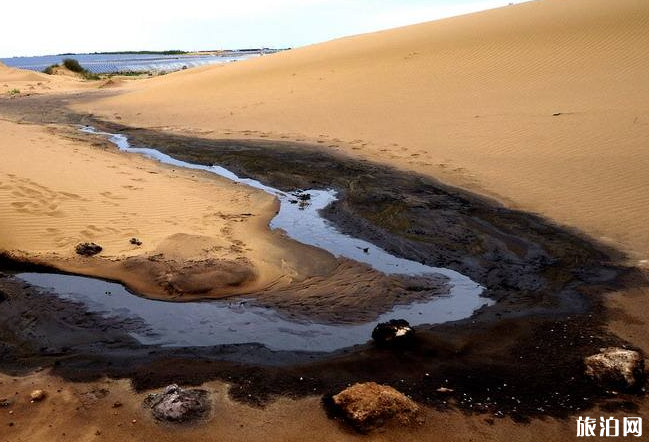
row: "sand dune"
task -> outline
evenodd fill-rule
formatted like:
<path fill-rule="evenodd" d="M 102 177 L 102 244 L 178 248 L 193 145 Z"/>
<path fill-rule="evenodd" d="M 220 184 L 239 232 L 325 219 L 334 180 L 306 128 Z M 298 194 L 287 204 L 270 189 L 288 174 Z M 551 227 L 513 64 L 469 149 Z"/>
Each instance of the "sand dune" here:
<path fill-rule="evenodd" d="M 141 90 L 96 102 L 89 107 L 111 118 L 116 111 L 127 124 L 216 131 L 212 136 L 286 137 L 316 141 L 324 146 L 430 175 L 495 196 L 514 206 L 541 213 L 629 251 L 638 261 L 649 257 L 649 152 L 646 145 L 649 135 L 649 4 L 645 0 L 543 0 L 455 18 L 347 38 L 238 63 L 179 72 L 144 83 Z"/>
<path fill-rule="evenodd" d="M 95 88 L 96 84 L 93 82 L 84 81 L 76 75 L 71 76 L 57 75 L 49 75 L 44 73 L 28 70 L 9 67 L 0 62 L 0 94 L 7 94 L 14 95 L 16 90 L 23 94 L 35 94 L 56 93 L 74 91 Z"/>
<path fill-rule="evenodd" d="M 12 68 L 0 63 L 0 82 L 10 82 L 19 81 L 23 82 L 36 81 L 49 81 L 49 76 L 45 74 L 37 72 L 27 70 Z"/>

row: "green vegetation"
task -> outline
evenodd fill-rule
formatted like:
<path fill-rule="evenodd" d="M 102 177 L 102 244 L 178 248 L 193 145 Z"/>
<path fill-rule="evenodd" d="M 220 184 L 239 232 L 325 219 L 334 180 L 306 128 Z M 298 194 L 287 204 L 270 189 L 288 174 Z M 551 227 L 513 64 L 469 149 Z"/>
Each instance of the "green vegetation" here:
<path fill-rule="evenodd" d="M 67 58 L 62 61 L 63 66 L 73 72 L 78 73 L 88 80 L 98 80 L 101 78 L 96 74 L 92 73 L 86 69 L 82 67 L 78 60 L 70 58 Z M 51 74 L 53 68 L 57 66 L 54 65 L 47 68 Z"/>
<path fill-rule="evenodd" d="M 116 72 L 111 72 L 106 75 L 110 77 L 115 76 L 143 76 L 152 74 L 152 72 L 150 71 L 120 71 Z"/>
<path fill-rule="evenodd" d="M 44 69 L 43 72 L 44 73 L 50 75 L 51 75 L 54 73 L 54 69 L 60 65 L 56 64 L 52 64 Z"/>
<path fill-rule="evenodd" d="M 67 58 L 62 62 L 65 67 L 71 71 L 79 73 L 83 73 L 88 71 L 87 70 L 81 66 L 77 59 Z"/>

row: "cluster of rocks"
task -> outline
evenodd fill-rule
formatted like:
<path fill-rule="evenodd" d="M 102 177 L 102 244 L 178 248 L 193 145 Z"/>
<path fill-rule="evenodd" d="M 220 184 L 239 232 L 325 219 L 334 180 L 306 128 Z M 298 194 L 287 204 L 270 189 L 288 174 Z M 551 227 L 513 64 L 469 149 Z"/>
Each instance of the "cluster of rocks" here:
<path fill-rule="evenodd" d="M 129 240 L 129 242 L 130 244 L 138 246 L 142 245 L 142 241 L 134 237 Z"/>
<path fill-rule="evenodd" d="M 167 386 L 161 393 L 149 394 L 145 399 L 144 406 L 151 409 L 151 412 L 154 418 L 160 421 L 178 423 L 187 422 L 205 417 L 208 413 L 210 409 L 210 403 L 207 391 L 198 389 L 186 390 L 175 384 Z"/>
<path fill-rule="evenodd" d="M 367 432 L 390 423 L 405 425 L 419 424 L 423 422 L 423 413 L 421 408 L 411 399 L 391 386 L 383 385 L 371 382 L 353 384 L 333 396 L 329 402 L 332 409 L 358 431 Z M 605 389 L 630 390 L 642 385 L 644 380 L 644 360 L 639 352 L 618 347 L 602 348 L 599 353 L 584 358 L 585 375 Z M 203 418 L 210 411 L 210 402 L 206 390 L 185 390 L 174 384 L 166 387 L 162 392 L 148 395 L 143 404 L 150 409 L 154 418 L 160 421 L 179 423 Z M 406 320 L 393 320 L 377 325 L 371 336 L 378 346 L 397 348 L 413 342 L 415 332 Z M 36 401 L 44 399 L 44 392 L 37 390 L 32 393 L 32 400 Z M 441 393 L 452 394 L 454 389 L 443 387 L 436 390 Z"/>
<path fill-rule="evenodd" d="M 91 242 L 82 243 L 78 244 L 75 248 L 77 254 L 84 256 L 93 256 L 101 252 L 104 249 L 99 245 Z"/>

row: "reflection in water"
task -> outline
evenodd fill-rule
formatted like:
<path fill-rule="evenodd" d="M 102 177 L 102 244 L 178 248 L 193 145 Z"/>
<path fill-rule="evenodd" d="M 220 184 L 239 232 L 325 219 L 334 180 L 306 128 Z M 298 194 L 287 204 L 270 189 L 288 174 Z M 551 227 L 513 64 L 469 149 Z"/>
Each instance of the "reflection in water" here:
<path fill-rule="evenodd" d="M 473 312 L 473 305 L 459 305 L 454 296 L 441 296 L 428 301 L 395 307 L 390 311 L 383 314 L 375 321 L 355 325 L 339 324 L 325 324 L 285 319 L 271 308 L 248 305 L 245 299 L 179 303 L 154 300 L 139 297 L 128 292 L 122 285 L 88 277 L 41 273 L 23 273 L 15 276 L 27 283 L 53 293 L 61 298 L 82 304 L 87 311 L 98 313 L 107 318 L 138 318 L 147 326 L 129 333 L 143 344 L 176 347 L 248 343 L 260 343 L 273 350 L 314 351 L 327 352 L 367 342 L 375 325 L 391 319 L 404 318 L 413 325 L 440 323 L 468 316 Z"/>

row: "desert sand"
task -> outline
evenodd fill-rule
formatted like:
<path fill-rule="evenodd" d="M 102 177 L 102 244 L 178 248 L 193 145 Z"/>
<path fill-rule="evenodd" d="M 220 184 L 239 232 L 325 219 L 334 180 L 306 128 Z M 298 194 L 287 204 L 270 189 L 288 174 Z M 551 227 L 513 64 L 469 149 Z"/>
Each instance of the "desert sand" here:
<path fill-rule="evenodd" d="M 0 442 L 65 441 L 122 441 L 155 440 L 162 442 L 183 440 L 206 441 L 314 441 L 318 442 L 343 441 L 438 441 L 464 442 L 468 440 L 497 441 L 509 440 L 563 442 L 571 439 L 572 425 L 552 419 L 537 421 L 532 425 L 521 425 L 508 420 L 499 420 L 495 426 L 486 418 L 469 418 L 461 413 L 426 410 L 425 424 L 414 428 L 389 427 L 387 431 L 375 432 L 369 436 L 354 433 L 327 417 L 317 398 L 295 400 L 282 398 L 262 409 L 233 401 L 228 396 L 228 385 L 218 382 L 207 383 L 201 386 L 211 392 L 213 408 L 207 424 L 199 424 L 176 429 L 155 422 L 140 404 L 147 394 L 134 392 L 127 381 L 106 379 L 88 383 L 68 383 L 43 372 L 24 377 L 0 376 L 0 392 L 8 394 L 12 402 L 10 416 L 4 408 L 0 414 L 0 427 L 5 433 L 0 432 Z M 28 393 L 37 388 L 44 388 L 49 394 L 43 402 L 31 404 Z M 624 413 L 605 414 L 622 417 Z"/>
<path fill-rule="evenodd" d="M 310 141 L 322 148 L 384 163 L 490 196 L 509 207 L 534 212 L 621 250 L 633 266 L 649 267 L 649 60 L 649 3 L 643 0 L 543 0 L 460 17 L 347 38 L 236 63 L 197 68 L 111 89 L 125 92 L 74 105 L 75 109 L 128 125 L 216 138 L 255 138 Z M 270 276 L 259 285 L 285 274 L 277 263 L 285 259 L 299 267 L 296 249 L 264 228 L 275 207 L 271 197 L 212 178 L 167 168 L 97 147 L 75 151 L 75 141 L 39 128 L 1 122 L 2 145 L 21 152 L 33 150 L 32 162 L 11 154 L 12 165 L 0 164 L 1 225 L 21 234 L 0 237 L 0 249 L 19 249 L 73 271 L 83 271 L 69 251 L 76 240 L 92 240 L 106 245 L 106 258 L 149 256 L 160 252 L 182 253 L 174 245 L 178 232 L 223 248 L 241 240 L 239 256 L 250 269 L 264 268 Z M 299 400 L 282 399 L 261 410 L 229 401 L 224 384 L 211 383 L 204 387 L 215 392 L 217 408 L 210 424 L 171 431 L 152 422 L 139 406 L 143 395 L 131 392 L 126 381 L 69 384 L 44 372 L 23 378 L 0 377 L 0 396 L 18 392 L 12 417 L 2 410 L 0 429 L 13 422 L 11 441 L 54 440 L 130 440 L 135 438 L 175 440 L 179 437 L 198 440 L 362 440 L 326 417 L 317 397 Z M 569 440 L 576 435 L 574 420 L 534 420 L 525 426 L 506 419 L 490 422 L 483 416 L 429 411 L 424 427 L 373 434 L 372 440 Z M 648 301 L 646 289 L 610 294 L 610 330 L 649 353 Z M 235 225 L 227 237 L 219 229 L 229 223 L 226 217 L 203 223 L 210 204 L 225 216 L 254 211 L 256 216 Z M 44 403 L 30 404 L 26 396 L 32 388 L 46 388 L 53 395 Z M 10 78 L 7 69 L 0 71 L 0 86 L 15 87 Z M 111 277 L 115 268 L 90 268 L 89 273 Z M 65 193 L 79 195 L 91 210 L 81 215 L 78 201 Z M 139 235 L 144 242 L 139 250 L 128 245 L 128 238 Z M 86 178 L 89 162 L 119 166 L 95 169 Z M 144 214 L 153 209 L 161 221 L 152 225 Z M 178 216 L 177 207 L 190 207 L 191 217 Z M 646 399 L 635 415 L 648 418 Z M 100 398 L 87 392 L 101 388 L 111 391 Z M 40 202 L 34 191 L 46 194 L 46 204 Z M 123 409 L 111 409 L 116 399 L 124 403 Z M 23 176 L 8 176 L 16 168 L 25 172 Z M 107 196 L 96 192 L 101 186 L 111 190 Z M 158 188 L 166 189 L 162 207 Z M 211 251 L 209 257 L 224 258 L 217 251 Z M 120 220 L 118 209 L 130 215 Z M 266 250 L 277 253 L 269 260 Z"/>
<path fill-rule="evenodd" d="M 26 258 L 51 265 L 64 270 L 122 281 L 135 290 L 153 297 L 185 296 L 217 297 L 253 291 L 323 273 L 336 267 L 336 260 L 329 254 L 288 240 L 279 233 L 271 233 L 267 225 L 279 207 L 277 201 L 266 193 L 197 171 L 176 170 L 136 156 L 121 154 L 99 136 L 89 148 L 87 136 L 37 126 L 1 121 L 3 162 L 0 166 L 0 225 L 5 233 L 0 239 L 0 249 L 20 258 Z M 92 241 L 104 247 L 100 254 L 93 258 L 79 257 L 75 251 L 75 245 Z M 138 238 L 142 245 L 130 244 L 130 238 Z"/>
<path fill-rule="evenodd" d="M 18 92 L 24 95 L 68 92 L 85 90 L 97 87 L 95 82 L 82 81 L 78 75 L 48 75 L 44 73 L 8 67 L 0 62 L 0 94 L 5 94 Z M 61 74 L 68 70 L 61 70 Z"/>
<path fill-rule="evenodd" d="M 646 190 L 649 185 L 649 151 L 645 148 L 649 133 L 649 54 L 649 4 L 642 0 L 544 0 L 377 33 L 351 37 L 247 61 L 180 72 L 155 79 L 133 93 L 98 101 L 89 108 L 109 119 L 117 112 L 130 125 L 208 131 L 215 138 L 232 131 L 234 136 L 304 139 L 319 142 L 324 148 L 335 149 L 436 177 L 498 197 L 509 205 L 542 214 L 627 250 L 637 260 L 649 259 L 649 201 Z"/>

